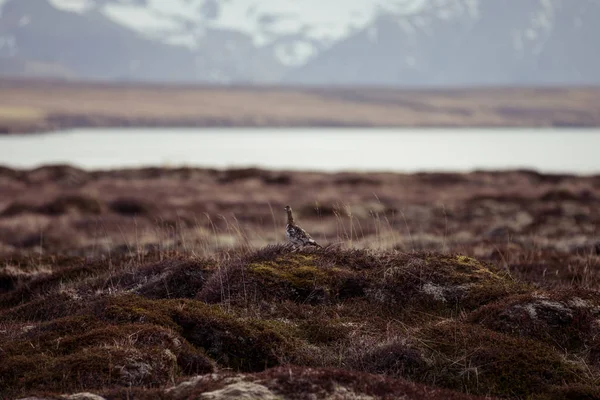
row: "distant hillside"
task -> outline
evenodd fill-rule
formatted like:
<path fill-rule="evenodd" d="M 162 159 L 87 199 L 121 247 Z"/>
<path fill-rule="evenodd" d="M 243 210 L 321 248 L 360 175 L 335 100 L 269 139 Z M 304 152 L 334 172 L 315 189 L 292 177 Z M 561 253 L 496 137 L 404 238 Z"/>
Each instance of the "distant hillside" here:
<path fill-rule="evenodd" d="M 236 87 L 173 85 L 109 84 L 62 82 L 27 82 L 15 80 L 0 80 L 0 134 L 50 131 L 83 127 L 552 127 L 600 127 L 600 88 L 498 88 L 478 89 L 408 90 L 376 88 L 307 88 L 234 86 Z"/>
<path fill-rule="evenodd" d="M 212 0 L 132 1 L 108 0 L 0 0 L 0 76 L 49 77 L 84 80 L 211 83 L 215 84 L 256 83 L 331 85 L 378 85 L 407 87 L 482 86 L 600 85 L 600 26 L 600 2 L 596 0 L 522 0 L 508 4 L 503 0 L 391 0 L 385 1 L 353 0 L 305 1 L 301 3 L 291 0 L 267 0 L 255 3 L 239 0 L 220 2 Z"/>

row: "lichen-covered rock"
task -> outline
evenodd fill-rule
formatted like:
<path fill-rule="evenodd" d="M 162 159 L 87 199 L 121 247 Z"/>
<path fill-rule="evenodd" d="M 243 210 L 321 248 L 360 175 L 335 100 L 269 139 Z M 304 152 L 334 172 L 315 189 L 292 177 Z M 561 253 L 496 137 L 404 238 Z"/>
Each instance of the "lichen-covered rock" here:
<path fill-rule="evenodd" d="M 199 399 L 208 400 L 234 400 L 238 399 L 243 400 L 284 400 L 284 397 L 276 395 L 266 387 L 258 383 L 252 382 L 240 382 L 231 383 L 221 389 L 209 392 L 202 393 Z"/>
<path fill-rule="evenodd" d="M 81 393 L 77 393 L 66 396 L 65 397 L 66 400 L 105 400 L 104 397 L 100 396 L 99 395 L 87 392 L 83 392 Z"/>
<path fill-rule="evenodd" d="M 220 373 L 195 377 L 166 390 L 160 397 L 171 400 L 180 400 L 192 398 L 203 399 L 239 399 L 292 400 L 373 400 L 377 399 L 432 400 L 440 399 L 455 400 L 474 400 L 479 398 L 468 395 L 443 389 L 438 389 L 398 379 L 346 370 L 336 369 L 310 368 L 290 366 L 271 369 L 255 374 L 233 375 L 225 373 Z M 142 392 L 140 399 L 146 399 Z"/>

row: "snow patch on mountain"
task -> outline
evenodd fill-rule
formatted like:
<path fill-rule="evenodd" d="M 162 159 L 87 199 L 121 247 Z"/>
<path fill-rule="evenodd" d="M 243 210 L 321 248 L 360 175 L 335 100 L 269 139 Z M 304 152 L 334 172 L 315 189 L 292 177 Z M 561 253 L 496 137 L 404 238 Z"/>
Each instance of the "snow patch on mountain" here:
<path fill-rule="evenodd" d="M 405 15 L 417 11 L 425 4 L 426 0 L 223 0 L 148 0 L 144 2 L 131 2 L 112 1 L 97 3 L 93 0 L 49 0 L 55 7 L 67 11 L 82 13 L 89 11 L 95 6 L 110 19 L 137 32 L 142 36 L 174 45 L 197 49 L 207 29 L 239 32 L 248 36 L 256 47 L 270 48 L 283 65 L 298 66 L 304 64 L 321 50 L 367 26 L 381 13 L 392 13 L 396 15 Z"/>
<path fill-rule="evenodd" d="M 56 8 L 65 11 L 73 12 L 77 13 L 82 14 L 90 10 L 94 7 L 94 2 L 91 0 L 49 0 L 49 3 L 53 5 Z"/>

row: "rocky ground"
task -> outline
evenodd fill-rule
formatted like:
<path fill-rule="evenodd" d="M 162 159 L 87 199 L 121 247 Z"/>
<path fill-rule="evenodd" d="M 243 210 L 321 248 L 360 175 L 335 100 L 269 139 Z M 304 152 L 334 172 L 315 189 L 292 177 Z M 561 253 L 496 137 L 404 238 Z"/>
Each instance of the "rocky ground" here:
<path fill-rule="evenodd" d="M 531 171 L 475 172 L 468 174 L 332 174 L 253 170 L 154 169 L 88 172 L 64 166 L 26 170 L 0 169 L 0 398 L 89 398 L 186 399 L 190 398 L 329 399 L 454 399 L 486 397 L 548 399 L 600 398 L 600 344 L 597 332 L 600 324 L 600 176 L 542 175 Z M 326 248 L 294 251 L 282 244 L 286 203 L 295 208 L 299 223 Z"/>

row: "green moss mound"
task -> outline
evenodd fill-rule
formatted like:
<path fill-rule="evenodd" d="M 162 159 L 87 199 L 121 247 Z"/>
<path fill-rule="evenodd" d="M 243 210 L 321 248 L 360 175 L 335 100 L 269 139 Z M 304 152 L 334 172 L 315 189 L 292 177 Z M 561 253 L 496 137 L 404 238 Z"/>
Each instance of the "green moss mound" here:
<path fill-rule="evenodd" d="M 214 370 L 213 362 L 200 351 L 192 346 L 175 332 L 156 325 L 146 324 L 129 324 L 113 325 L 85 316 L 60 319 L 25 332 L 20 338 L 3 347 L 3 361 L 0 366 L 0 386 L 10 394 L 33 390 L 57 390 L 66 391 L 84 387 L 86 389 L 125 386 L 159 386 L 171 381 L 181 374 L 206 373 Z"/>
<path fill-rule="evenodd" d="M 538 291 L 515 280 L 496 267 L 462 255 L 389 251 L 318 249 L 292 251 L 284 246 L 269 246 L 254 252 L 232 253 L 224 260 L 197 259 L 178 254 L 151 254 L 92 261 L 76 258 L 41 258 L 37 261 L 13 258 L 4 270 L 18 278 L 0 292 L 0 386 L 9 398 L 35 393 L 61 393 L 97 389 L 117 392 L 126 387 L 132 393 L 166 396 L 163 387 L 194 375 L 224 370 L 249 376 L 273 367 L 294 365 L 322 369 L 313 377 L 303 369 L 297 373 L 325 381 L 330 377 L 322 368 L 346 368 L 351 389 L 363 393 L 376 393 L 378 389 L 353 385 L 362 372 L 381 374 L 384 380 L 399 378 L 456 391 L 513 398 L 543 397 L 552 393 L 590 393 L 600 375 L 600 353 L 595 333 L 600 314 L 597 292 Z M 282 386 L 269 386 L 274 390 L 306 387 L 298 376 Z M 223 388 L 217 380 L 201 387 L 208 390 Z M 341 383 L 342 373 L 328 383 Z M 334 391 L 318 393 L 344 396 Z"/>
<path fill-rule="evenodd" d="M 203 290 L 198 293 L 198 299 L 211 303 L 223 303 L 246 304 L 259 300 L 289 300 L 304 304 L 328 304 L 339 301 L 341 297 L 353 297 L 349 289 L 352 285 L 353 280 L 366 284 L 365 278 L 359 273 L 341 268 L 323 266 L 322 254 L 318 252 L 292 252 L 284 246 L 270 246 L 261 251 L 230 263 L 219 269 L 207 282 Z M 356 287 L 355 295 L 365 294 L 360 287 Z"/>
<path fill-rule="evenodd" d="M 375 301 L 379 301 L 389 307 L 402 307 L 406 309 L 414 309 L 427 310 L 447 316 L 463 310 L 471 310 L 508 295 L 516 293 L 521 293 L 531 290 L 526 286 L 514 281 L 506 274 L 491 265 L 485 264 L 471 258 L 459 255 L 415 254 L 401 255 L 387 263 L 388 267 L 378 272 L 376 280 L 369 293 Z"/>
<path fill-rule="evenodd" d="M 247 319 L 226 312 L 217 306 L 211 306 L 195 300 L 149 300 L 135 295 L 127 295 L 109 299 L 96 305 L 95 309 L 100 318 L 115 323 L 151 323 L 174 330 L 195 346 L 203 350 L 220 365 L 240 371 L 255 371 L 277 365 L 288 359 L 293 359 L 294 347 L 294 340 L 274 321 Z"/>
<path fill-rule="evenodd" d="M 222 267 L 208 280 L 197 299 L 212 303 L 248 304 L 259 299 L 267 301 L 284 299 L 306 304 L 331 304 L 354 298 L 364 298 L 394 312 L 405 312 L 415 308 L 448 315 L 462 309 L 471 310 L 505 296 L 530 290 L 527 286 L 514 281 L 505 273 L 495 267 L 461 255 L 446 256 L 426 253 L 374 252 L 366 250 L 319 250 L 297 253 L 283 247 L 272 246 Z"/>

